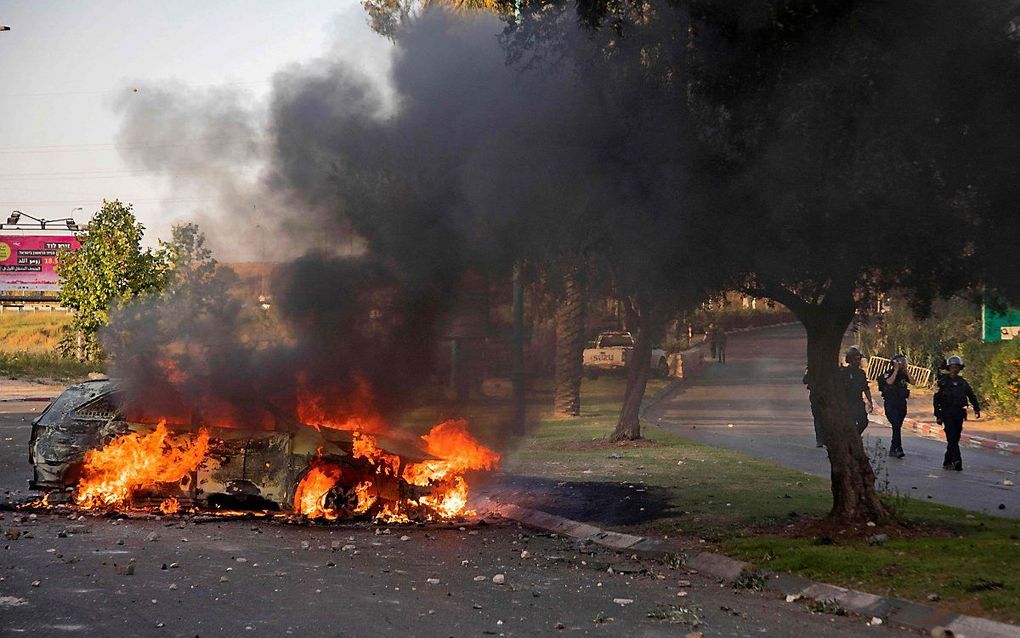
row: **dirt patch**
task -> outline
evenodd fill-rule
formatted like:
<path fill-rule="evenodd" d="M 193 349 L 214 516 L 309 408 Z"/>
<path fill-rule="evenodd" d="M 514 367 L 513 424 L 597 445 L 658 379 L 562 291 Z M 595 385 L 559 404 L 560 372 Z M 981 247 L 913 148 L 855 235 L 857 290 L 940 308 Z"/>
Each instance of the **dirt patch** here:
<path fill-rule="evenodd" d="M 852 525 L 826 518 L 802 517 L 791 511 L 788 523 L 749 530 L 752 534 L 762 534 L 783 536 L 791 538 L 814 538 L 820 544 L 838 544 L 844 542 L 852 542 L 867 541 L 877 535 L 884 535 L 888 538 L 949 537 L 956 535 L 955 531 L 946 527 L 915 525 L 896 521 L 870 526 L 865 524 Z"/>

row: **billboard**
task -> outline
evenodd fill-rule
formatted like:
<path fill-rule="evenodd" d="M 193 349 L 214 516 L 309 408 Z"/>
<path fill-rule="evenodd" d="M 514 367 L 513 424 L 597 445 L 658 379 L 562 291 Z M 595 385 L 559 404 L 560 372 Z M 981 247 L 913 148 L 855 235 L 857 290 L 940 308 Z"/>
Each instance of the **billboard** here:
<path fill-rule="evenodd" d="M 59 278 L 55 271 L 58 251 L 62 249 L 75 250 L 80 247 L 79 241 L 72 235 L 0 235 L 0 293 L 15 291 L 60 291 Z"/>

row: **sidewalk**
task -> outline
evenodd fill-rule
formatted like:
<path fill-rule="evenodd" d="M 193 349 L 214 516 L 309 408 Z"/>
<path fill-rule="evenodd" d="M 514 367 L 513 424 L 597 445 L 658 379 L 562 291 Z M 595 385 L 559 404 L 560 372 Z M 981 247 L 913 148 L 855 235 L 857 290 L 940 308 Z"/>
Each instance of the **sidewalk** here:
<path fill-rule="evenodd" d="M 969 420 L 965 422 L 960 444 L 967 447 L 989 449 L 1012 454 L 1020 455 L 1020 422 L 1000 419 L 988 420 L 984 417 L 980 420 Z M 916 415 L 916 418 L 908 416 L 904 421 L 903 428 L 923 437 L 945 442 L 945 434 L 942 426 L 936 423 L 932 412 L 931 393 L 917 393 L 921 396 L 912 396 L 908 401 L 908 415 Z M 891 427 L 885 416 L 883 406 L 879 405 L 881 398 L 876 396 L 877 401 L 875 411 L 868 419 L 873 423 L 887 427 Z"/>
<path fill-rule="evenodd" d="M 50 384 L 4 378 L 0 378 L 0 402 L 29 401 L 50 401 L 61 393 L 67 387 L 64 385 Z"/>

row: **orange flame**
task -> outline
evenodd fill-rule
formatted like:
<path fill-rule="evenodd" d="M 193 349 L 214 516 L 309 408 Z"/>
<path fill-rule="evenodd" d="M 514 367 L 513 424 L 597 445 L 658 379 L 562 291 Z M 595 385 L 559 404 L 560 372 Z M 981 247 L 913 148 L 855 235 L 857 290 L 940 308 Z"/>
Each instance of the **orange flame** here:
<path fill-rule="evenodd" d="M 351 395 L 342 397 L 330 396 L 312 391 L 308 387 L 304 379 L 300 379 L 297 400 L 296 413 L 299 421 L 317 428 L 325 427 L 332 429 L 373 433 L 381 433 L 385 428 L 385 424 L 374 408 L 374 398 L 370 387 L 367 382 L 360 378 L 355 378 L 356 389 Z"/>
<path fill-rule="evenodd" d="M 372 493 L 373 483 L 369 481 L 363 481 L 356 486 L 354 490 L 358 500 L 358 504 L 354 510 L 354 514 L 361 514 L 367 512 L 375 503 L 377 499 L 376 495 Z"/>
<path fill-rule="evenodd" d="M 377 473 L 395 476 L 399 475 L 399 468 L 401 461 L 399 456 L 385 452 L 377 446 L 376 438 L 356 431 L 353 437 L 353 454 L 355 458 L 364 458 L 371 462 L 376 468 Z"/>
<path fill-rule="evenodd" d="M 494 469 L 500 459 L 500 455 L 477 441 L 467 430 L 467 422 L 461 418 L 443 422 L 433 427 L 428 434 L 421 436 L 427 452 L 442 460 L 429 460 L 405 466 L 402 476 L 408 483 L 423 486 L 439 484 L 431 495 L 420 498 L 419 502 L 446 517 L 451 517 L 464 512 L 467 504 L 468 484 L 461 475 L 466 471 Z"/>
<path fill-rule="evenodd" d="M 198 468 L 207 451 L 210 437 L 206 430 L 202 428 L 191 444 L 176 442 L 162 420 L 153 432 L 147 434 L 133 433 L 115 439 L 101 449 L 89 451 L 85 454 L 83 476 L 74 493 L 74 500 L 79 506 L 90 508 L 114 506 L 128 502 L 135 491 L 162 483 L 175 483 Z"/>
<path fill-rule="evenodd" d="M 171 515 L 179 511 L 181 506 L 179 499 L 172 497 L 164 499 L 160 505 L 160 511 L 166 515 Z"/>
<path fill-rule="evenodd" d="M 318 459 L 312 460 L 312 466 L 299 483 L 295 493 L 294 508 L 295 513 L 303 514 L 310 519 L 323 518 L 327 520 L 337 520 L 342 513 L 326 504 L 326 497 L 342 478 L 343 472 L 338 466 Z M 374 484 L 370 481 L 363 481 L 354 486 L 352 491 L 358 501 L 350 513 L 356 515 L 365 513 L 374 505 L 377 499 L 374 489 Z"/>
<path fill-rule="evenodd" d="M 309 519 L 324 518 L 335 521 L 339 515 L 332 509 L 326 507 L 325 502 L 326 495 L 336 484 L 339 480 L 341 475 L 340 469 L 334 465 L 313 461 L 312 465 L 296 489 L 294 503 L 295 512 L 306 515 Z"/>

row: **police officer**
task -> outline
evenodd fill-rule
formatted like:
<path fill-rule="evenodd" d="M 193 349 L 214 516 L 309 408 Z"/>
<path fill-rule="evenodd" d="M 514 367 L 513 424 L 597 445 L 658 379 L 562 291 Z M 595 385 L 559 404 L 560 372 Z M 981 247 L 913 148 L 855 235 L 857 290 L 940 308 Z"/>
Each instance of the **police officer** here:
<path fill-rule="evenodd" d="M 853 420 L 859 434 L 863 434 L 868 424 L 868 413 L 873 411 L 873 401 L 866 375 L 861 366 L 862 354 L 856 346 L 851 346 L 845 354 L 845 360 L 848 365 L 840 369 L 846 394 L 848 406 Z M 862 396 L 867 400 L 867 408 L 865 402 Z"/>
<path fill-rule="evenodd" d="M 937 380 L 937 390 L 933 397 L 934 411 L 937 423 L 943 425 L 947 443 L 947 448 L 942 469 L 962 471 L 962 460 L 959 445 L 964 422 L 967 417 L 967 408 L 968 402 L 973 406 L 976 418 L 980 419 L 980 408 L 976 397 L 968 382 L 958 374 L 964 367 L 962 357 L 953 355 L 946 361 L 948 372 Z"/>
<path fill-rule="evenodd" d="M 908 384 L 912 384 L 913 380 L 909 376 L 906 357 L 902 354 L 896 354 L 892 360 L 892 367 L 880 376 L 877 382 L 879 390 L 883 398 L 885 413 L 893 429 L 892 441 L 889 450 L 889 457 L 901 458 L 905 456 L 902 448 L 901 433 L 902 424 L 907 412 L 907 402 L 910 392 Z"/>

